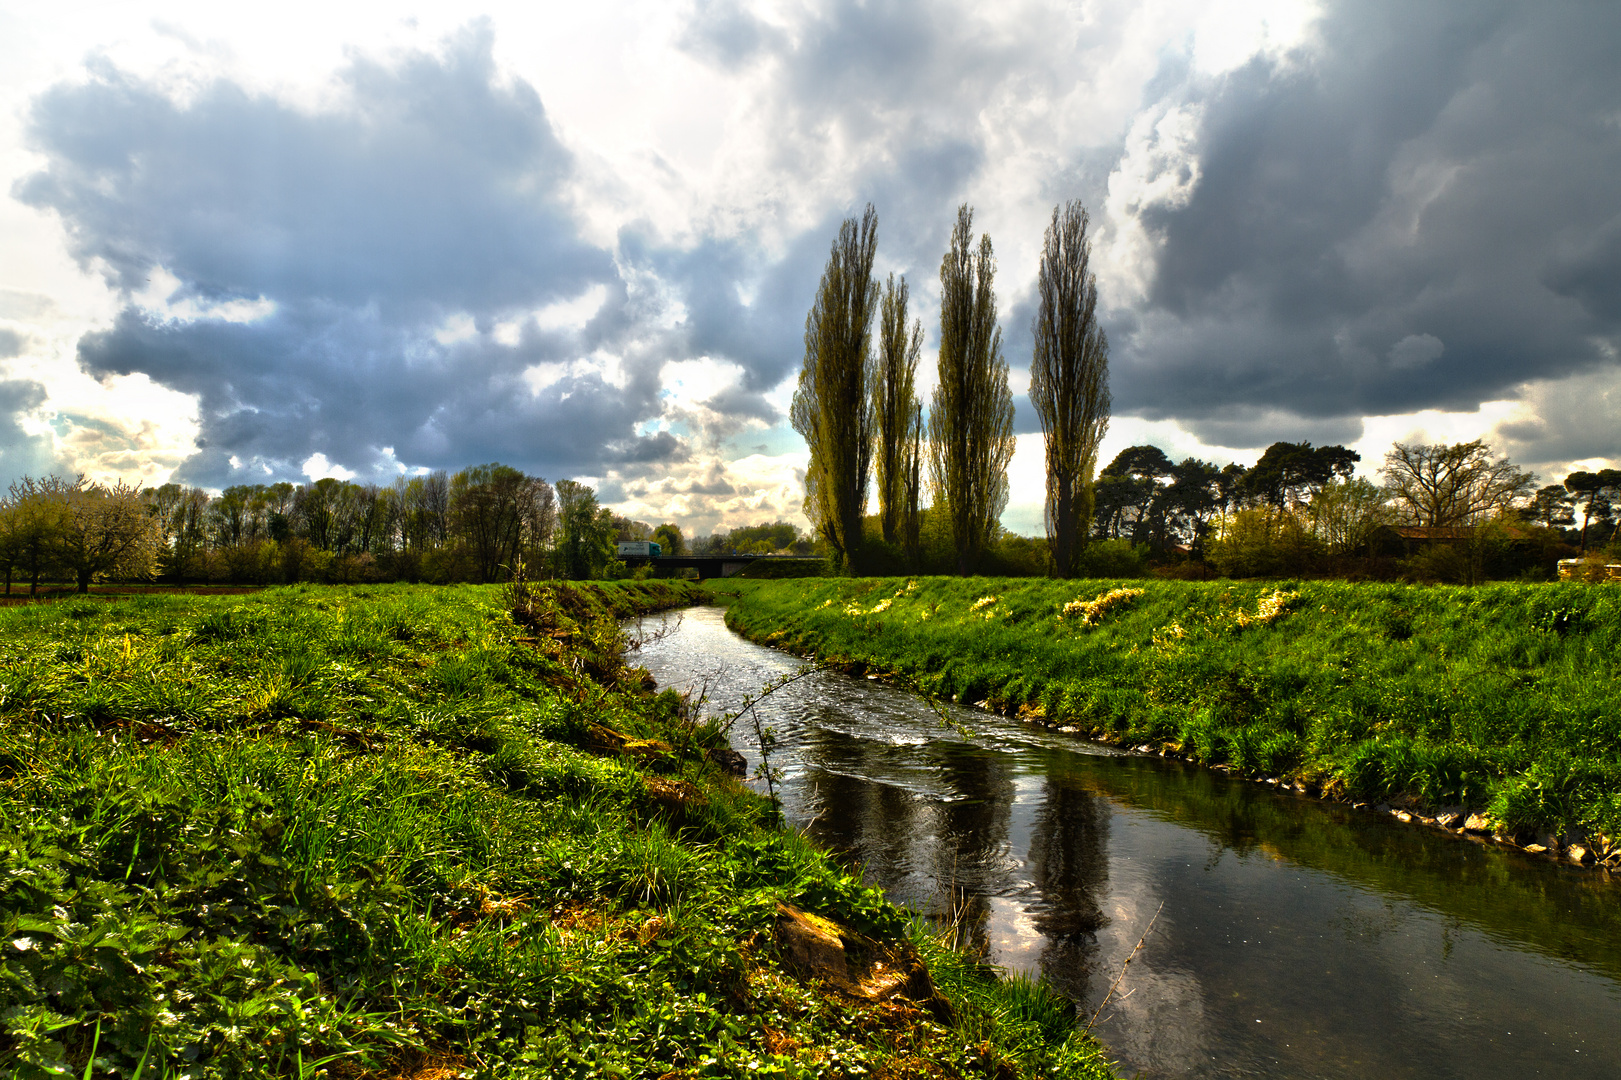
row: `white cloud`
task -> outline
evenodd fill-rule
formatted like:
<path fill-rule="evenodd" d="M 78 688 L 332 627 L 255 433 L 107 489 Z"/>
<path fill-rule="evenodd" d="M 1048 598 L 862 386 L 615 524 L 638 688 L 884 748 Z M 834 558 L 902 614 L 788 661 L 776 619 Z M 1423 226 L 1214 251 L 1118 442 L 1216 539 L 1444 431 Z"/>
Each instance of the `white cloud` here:
<path fill-rule="evenodd" d="M 305 460 L 301 467 L 302 474 L 311 481 L 330 477 L 345 481 L 352 480 L 357 474 L 353 471 L 330 462 L 325 454 L 317 452 Z"/>
<path fill-rule="evenodd" d="M 478 332 L 474 318 L 469 313 L 458 313 L 448 317 L 432 335 L 439 344 L 447 346 L 471 340 L 476 337 Z"/>
<path fill-rule="evenodd" d="M 1156 210 L 1186 206 L 1200 177 L 1196 138 L 1203 111 L 1195 104 L 1161 107 L 1138 115 L 1126 137 L 1124 153 L 1109 177 L 1105 209 L 1106 239 L 1099 248 L 1101 293 L 1110 304 L 1132 306 L 1146 298 L 1157 262 L 1158 246 L 1142 219 Z"/>
<path fill-rule="evenodd" d="M 583 327 L 601 308 L 607 297 L 607 289 L 602 283 L 593 285 L 576 298 L 551 304 L 536 311 L 533 316 L 535 324 L 544 330 L 555 330 L 567 328 L 578 329 Z"/>

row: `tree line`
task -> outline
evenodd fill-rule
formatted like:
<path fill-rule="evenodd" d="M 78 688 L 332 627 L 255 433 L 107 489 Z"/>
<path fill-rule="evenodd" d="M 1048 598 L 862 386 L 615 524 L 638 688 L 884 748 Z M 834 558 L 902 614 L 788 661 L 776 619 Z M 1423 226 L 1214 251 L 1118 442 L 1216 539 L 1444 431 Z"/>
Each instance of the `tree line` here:
<path fill-rule="evenodd" d="M 1077 201 L 1055 206 L 1043 240 L 1032 329 L 1030 397 L 1045 436 L 1045 543 L 1009 536 L 998 524 L 1008 496 L 1007 470 L 1014 451 L 1012 398 L 996 312 L 994 251 L 988 234 L 973 240 L 971 207 L 961 206 L 941 265 L 938 380 L 926 414 L 914 388 L 924 335 L 921 320 L 909 320 L 906 278 L 874 279 L 878 218 L 873 206 L 841 225 L 806 320 L 804 356 L 791 418 L 810 450 L 804 513 L 845 572 L 1051 573 L 1062 577 L 1129 572 L 1149 559 L 1189 561 L 1241 574 L 1321 569 L 1337 560 L 1377 557 L 1371 539 L 1387 526 L 1451 529 L 1537 527 L 1552 545 L 1573 539 L 1582 553 L 1612 536 L 1621 482 L 1618 470 L 1572 473 L 1563 484 L 1542 486 L 1480 440 L 1452 445 L 1396 444 L 1383 461 L 1380 484 L 1354 475 L 1361 456 L 1346 447 L 1276 441 L 1253 466 L 1211 464 L 1191 457 L 1175 463 L 1157 446 L 1131 446 L 1098 472 L 1098 450 L 1109 424 L 1108 340 L 1100 325 L 1087 212 Z M 877 515 L 866 515 L 869 487 L 877 495 Z M 1580 514 L 1577 536 L 1564 534 Z"/>
<path fill-rule="evenodd" d="M 657 539 L 669 554 L 780 551 L 809 552 L 812 542 L 790 523 L 764 523 L 687 541 L 673 521 L 655 526 L 619 515 L 599 504 L 593 487 L 566 478 L 555 483 L 494 463 L 397 479 L 391 486 L 327 478 L 299 485 L 288 482 L 228 487 L 218 494 L 174 483 L 144 490 L 119 482 L 107 486 L 79 479 L 23 477 L 0 502 L 0 560 L 7 595 L 20 582 L 36 594 L 42 583 L 68 580 L 83 593 L 94 580 L 162 577 L 170 582 L 272 584 L 305 581 L 355 582 L 368 581 L 490 582 L 508 579 L 520 566 L 530 576 L 592 578 L 628 573 L 614 555 L 619 540 Z"/>
<path fill-rule="evenodd" d="M 1621 502 L 1621 471 L 1574 472 L 1563 483 L 1536 487 L 1536 477 L 1498 455 L 1482 439 L 1456 444 L 1394 444 L 1378 471 L 1379 483 L 1353 474 L 1360 455 L 1345 447 L 1276 442 L 1249 468 L 1235 464 L 1219 467 L 1192 457 L 1176 463 L 1155 446 L 1135 446 L 1122 451 L 1098 476 L 1094 538 L 1131 543 L 1164 564 L 1181 562 L 1231 576 L 1310 572 L 1391 574 L 1448 580 L 1476 580 L 1490 570 L 1540 576 L 1561 556 L 1581 554 L 1615 540 L 1615 509 Z"/>

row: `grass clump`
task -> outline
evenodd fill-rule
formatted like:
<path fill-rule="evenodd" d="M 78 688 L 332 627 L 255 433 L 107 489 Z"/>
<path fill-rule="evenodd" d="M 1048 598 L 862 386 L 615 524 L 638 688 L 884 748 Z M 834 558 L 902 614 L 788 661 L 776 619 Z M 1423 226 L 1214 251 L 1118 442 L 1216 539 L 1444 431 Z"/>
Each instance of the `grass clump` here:
<path fill-rule="evenodd" d="M 931 1075 L 1037 1075 L 1065 1045 L 1067 1075 L 1107 1076 L 1094 1044 L 995 1023 L 995 990 L 960 995 L 950 1023 L 903 1002 L 851 1003 L 793 976 L 779 961 L 770 932 L 781 900 L 889 942 L 906 938 L 902 915 L 801 837 L 775 828 L 769 807 L 710 761 L 716 728 L 696 724 L 676 694 L 657 694 L 623 661 L 619 620 L 701 596 L 684 582 L 600 586 L 458 587 L 290 587 L 243 597 L 149 596 L 0 610 L 0 1075 L 26 1077 L 437 1077 Z M 985 1054 L 968 1055 L 967 1029 L 983 1034 Z"/>
<path fill-rule="evenodd" d="M 1583 840 L 1612 853 L 1621 823 L 1621 588 L 1580 584 L 1502 584 L 1464 588 L 1355 583 L 1118 582 L 916 578 L 740 583 L 727 620 L 753 638 L 858 668 L 887 671 L 929 693 L 1066 725 L 1115 741 L 1166 745 L 1197 760 L 1252 775 L 1302 780 L 1348 797 L 1483 809 L 1506 831 Z"/>

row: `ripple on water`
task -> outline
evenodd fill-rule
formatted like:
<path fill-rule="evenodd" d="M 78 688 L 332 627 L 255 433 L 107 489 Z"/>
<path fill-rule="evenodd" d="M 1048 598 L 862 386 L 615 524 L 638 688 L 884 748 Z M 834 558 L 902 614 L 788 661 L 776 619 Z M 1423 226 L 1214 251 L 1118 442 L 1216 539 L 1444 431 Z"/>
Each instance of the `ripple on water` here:
<path fill-rule="evenodd" d="M 1158 909 L 1159 922 L 1096 1027 L 1128 1074 L 1161 1077 L 1485 1078 L 1539 1076 L 1612 1078 L 1621 1055 L 1621 893 L 1599 877 L 1286 794 L 1182 763 L 1122 751 L 973 709 L 950 708 L 972 737 L 944 727 L 928 705 L 882 682 L 821 673 L 788 687 L 761 704 L 762 722 L 779 729 L 785 813 L 823 843 L 855 860 L 897 900 L 956 923 L 965 941 L 998 963 L 1044 975 L 1091 1014 Z M 712 677 L 711 705 L 723 709 L 802 661 L 743 641 L 726 629 L 719 609 L 690 609 L 680 628 L 636 657 L 666 687 Z M 752 730 L 738 727 L 733 741 L 754 765 L 758 758 Z"/>

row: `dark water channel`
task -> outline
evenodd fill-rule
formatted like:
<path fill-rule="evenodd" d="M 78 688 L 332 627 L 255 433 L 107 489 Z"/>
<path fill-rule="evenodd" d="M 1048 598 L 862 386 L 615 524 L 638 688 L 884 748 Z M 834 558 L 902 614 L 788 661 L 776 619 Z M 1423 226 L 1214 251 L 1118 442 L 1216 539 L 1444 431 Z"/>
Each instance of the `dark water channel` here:
<path fill-rule="evenodd" d="M 877 682 L 823 672 L 783 689 L 761 707 L 779 737 L 785 811 L 792 822 L 855 861 L 898 902 L 943 916 L 955 909 L 963 933 L 999 965 L 1043 974 L 1091 1014 L 1157 908 L 1159 921 L 1096 1030 L 1130 1076 L 1340 1078 L 1621 1077 L 1621 886 L 1601 877 L 1155 757 L 1127 753 L 967 708 L 952 713 L 972 734 L 953 731 L 921 700 Z M 682 612 L 680 627 L 635 656 L 665 687 L 682 689 L 709 677 L 712 710 L 734 709 L 738 697 L 801 662 L 732 635 L 716 607 Z M 731 741 L 756 764 L 752 731 L 738 727 Z"/>

